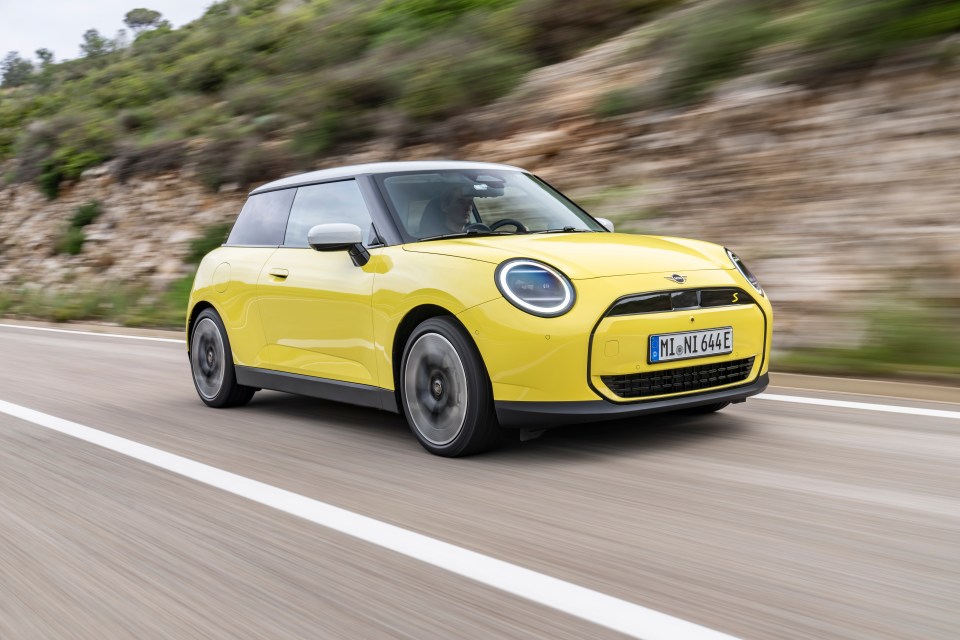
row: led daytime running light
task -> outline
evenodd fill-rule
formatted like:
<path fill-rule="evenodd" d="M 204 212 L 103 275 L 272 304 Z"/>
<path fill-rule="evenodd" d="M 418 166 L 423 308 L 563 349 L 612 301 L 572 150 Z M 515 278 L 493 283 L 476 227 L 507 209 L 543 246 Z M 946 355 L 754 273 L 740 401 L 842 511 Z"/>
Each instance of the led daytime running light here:
<path fill-rule="evenodd" d="M 562 273 L 545 264 L 530 260 L 519 259 L 506 262 L 500 265 L 496 271 L 495 278 L 498 289 L 511 304 L 528 313 L 543 317 L 554 317 L 562 315 L 571 309 L 575 300 L 575 294 L 572 284 Z M 527 272 L 531 275 L 538 274 L 549 274 L 560 286 L 562 290 L 562 297 L 558 294 L 559 300 L 554 304 L 538 304 L 536 299 L 524 299 L 522 292 L 515 291 L 510 280 L 511 274 Z"/>

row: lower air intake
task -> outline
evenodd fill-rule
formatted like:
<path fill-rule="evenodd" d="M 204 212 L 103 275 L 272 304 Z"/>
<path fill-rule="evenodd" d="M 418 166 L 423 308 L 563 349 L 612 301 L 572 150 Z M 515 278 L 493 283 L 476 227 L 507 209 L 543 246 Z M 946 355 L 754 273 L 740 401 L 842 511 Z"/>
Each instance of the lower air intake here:
<path fill-rule="evenodd" d="M 645 373 L 613 376 L 601 376 L 601 380 L 613 393 L 622 398 L 639 398 L 706 389 L 730 384 L 746 380 L 753 366 L 755 357 L 704 365 L 691 366 Z"/>

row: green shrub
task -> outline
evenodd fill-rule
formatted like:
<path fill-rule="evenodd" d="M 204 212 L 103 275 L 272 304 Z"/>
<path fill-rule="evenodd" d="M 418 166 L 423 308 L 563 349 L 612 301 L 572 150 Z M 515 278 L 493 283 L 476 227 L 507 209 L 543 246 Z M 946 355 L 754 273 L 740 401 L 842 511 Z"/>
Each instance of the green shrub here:
<path fill-rule="evenodd" d="M 220 246 L 224 243 L 232 227 L 230 223 L 223 223 L 208 227 L 203 231 L 202 235 L 191 241 L 190 250 L 186 258 L 186 262 L 190 264 L 198 264 L 206 254 Z"/>
<path fill-rule="evenodd" d="M 817 57 L 821 67 L 858 65 L 871 62 L 890 51 L 910 43 L 960 30 L 960 3 L 934 0 L 863 0 L 856 2 L 841 0 L 819 0 L 807 11 L 800 13 L 789 22 L 790 32 L 788 37 L 801 44 L 803 48 Z"/>
<path fill-rule="evenodd" d="M 532 65 L 532 61 L 521 54 L 494 50 L 474 43 L 447 39 L 433 43 L 431 47 L 421 52 L 422 57 L 412 62 L 397 105 L 416 121 L 447 117 L 471 107 L 482 105 L 506 93 Z"/>
<path fill-rule="evenodd" d="M 82 228 L 92 223 L 101 215 L 102 211 L 101 204 L 97 201 L 91 201 L 78 207 L 75 212 L 70 221 L 70 226 L 76 228 Z"/>
<path fill-rule="evenodd" d="M 695 9 L 686 15 L 664 37 L 673 43 L 671 60 L 665 73 L 664 96 L 670 104 L 684 104 L 700 98 L 709 87 L 738 73 L 756 50 L 774 39 L 774 33 L 770 25 L 773 15 L 772 0 L 724 0 Z"/>
<path fill-rule="evenodd" d="M 523 0 L 514 11 L 515 20 L 525 28 L 525 49 L 531 52 L 540 63 L 554 63 L 573 56 L 585 49 L 638 24 L 655 12 L 679 3 L 679 0 L 593 0 L 589 2 L 572 2 L 568 0 Z"/>
<path fill-rule="evenodd" d="M 608 91 L 599 98 L 594 108 L 595 115 L 602 119 L 614 117 L 637 111 L 648 107 L 654 102 L 649 90 L 644 87 L 619 87 Z"/>
<path fill-rule="evenodd" d="M 55 244 L 55 250 L 58 254 L 77 255 L 81 253 L 83 245 L 85 241 L 85 235 L 82 228 L 74 227 L 69 227 L 60 235 Z"/>

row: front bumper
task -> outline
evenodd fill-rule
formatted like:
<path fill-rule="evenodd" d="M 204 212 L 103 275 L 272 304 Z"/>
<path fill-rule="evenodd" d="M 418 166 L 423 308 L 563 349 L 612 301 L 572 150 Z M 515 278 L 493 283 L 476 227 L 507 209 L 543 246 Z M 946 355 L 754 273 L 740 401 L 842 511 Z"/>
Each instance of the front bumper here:
<path fill-rule="evenodd" d="M 645 414 L 661 413 L 722 402 L 741 402 L 749 397 L 763 392 L 769 384 L 769 374 L 764 374 L 748 384 L 684 396 L 624 404 L 618 404 L 605 400 L 563 402 L 565 401 L 545 402 L 495 401 L 495 409 L 501 426 L 514 428 L 525 427 L 539 427 L 543 428 L 570 424 L 627 418 Z"/>

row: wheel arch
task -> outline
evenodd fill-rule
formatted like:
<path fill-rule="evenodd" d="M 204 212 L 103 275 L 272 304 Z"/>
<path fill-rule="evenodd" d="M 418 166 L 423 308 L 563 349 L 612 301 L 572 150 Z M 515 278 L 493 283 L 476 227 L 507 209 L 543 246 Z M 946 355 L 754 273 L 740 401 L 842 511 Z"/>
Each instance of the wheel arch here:
<path fill-rule="evenodd" d="M 213 304 L 204 300 L 200 300 L 192 308 L 188 317 L 186 341 L 188 354 L 189 354 L 192 334 L 197 318 L 202 311 L 208 308 L 214 309 L 214 311 L 217 311 Z"/>
<path fill-rule="evenodd" d="M 392 371 L 395 392 L 399 394 L 400 381 L 400 368 L 404 349 L 410 336 L 418 325 L 428 319 L 435 317 L 449 317 L 456 320 L 455 315 L 446 308 L 433 304 L 422 304 L 408 311 L 399 324 L 395 333 L 391 353 Z M 397 397 L 399 404 L 399 395 Z"/>

